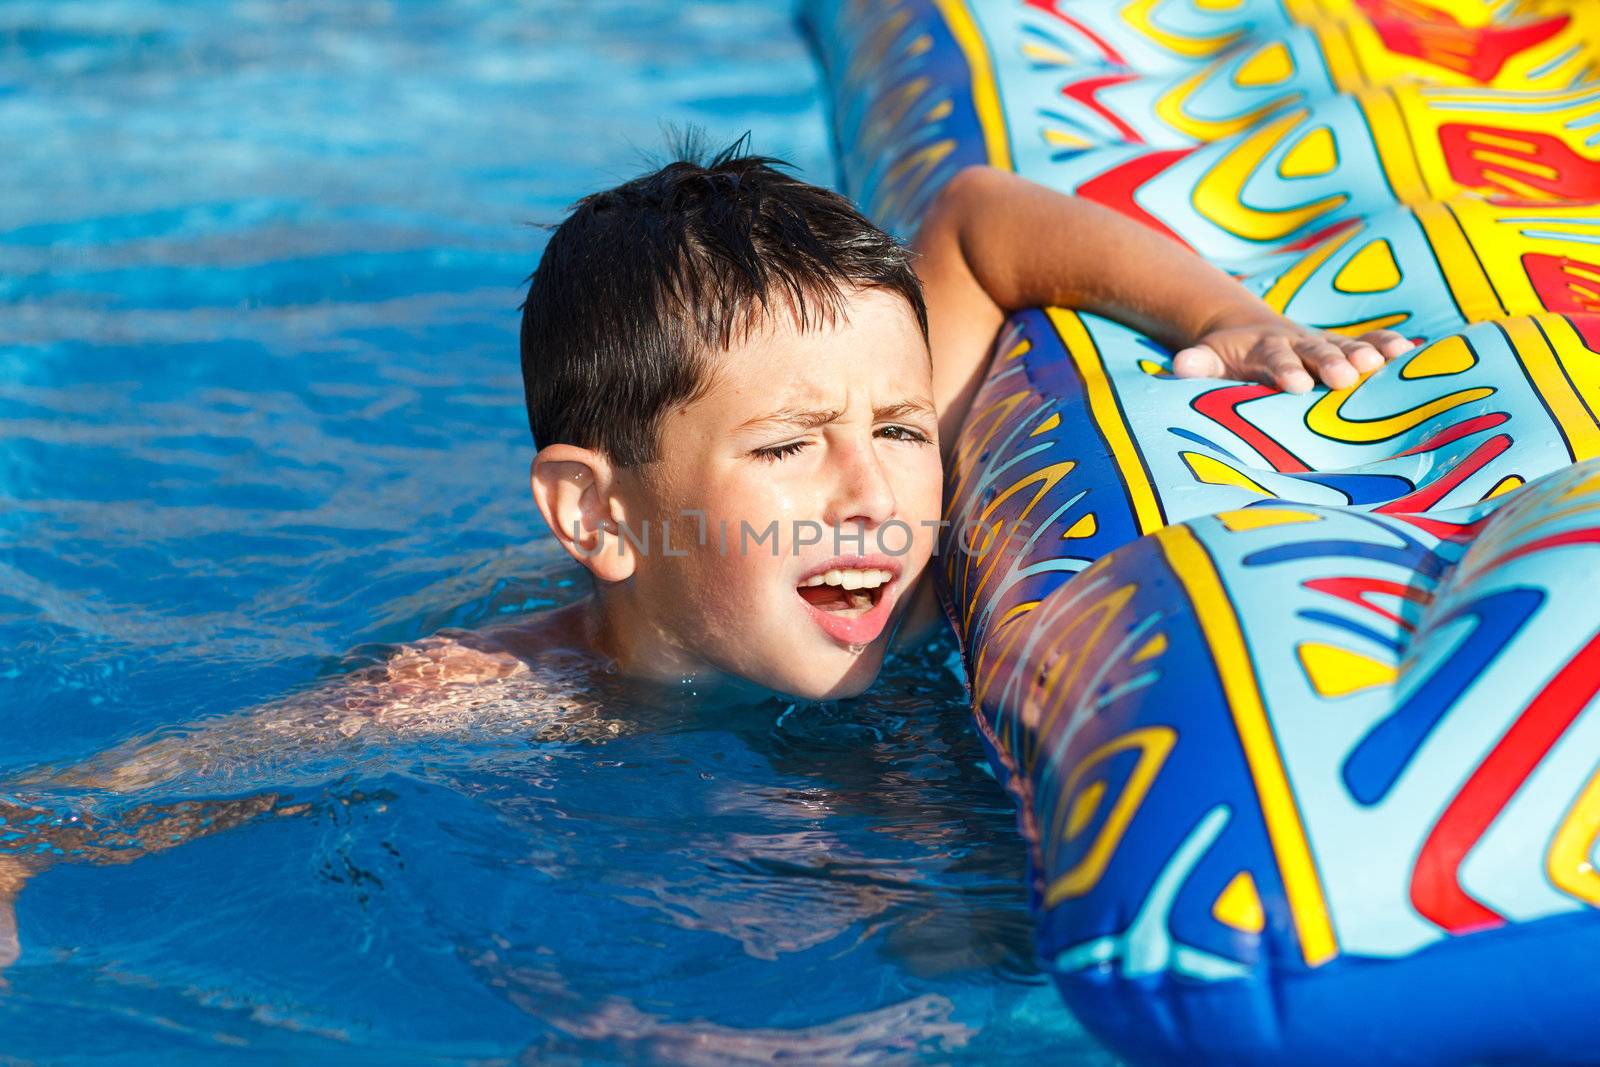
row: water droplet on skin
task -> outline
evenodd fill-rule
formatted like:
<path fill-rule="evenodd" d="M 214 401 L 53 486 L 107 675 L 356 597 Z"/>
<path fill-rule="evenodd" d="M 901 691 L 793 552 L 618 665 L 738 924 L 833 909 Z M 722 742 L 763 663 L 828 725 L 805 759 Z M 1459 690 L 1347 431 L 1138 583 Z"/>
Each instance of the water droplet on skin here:
<path fill-rule="evenodd" d="M 847 646 L 849 652 L 854 655 L 859 655 L 864 651 L 867 646 L 864 644 L 851 644 Z"/>

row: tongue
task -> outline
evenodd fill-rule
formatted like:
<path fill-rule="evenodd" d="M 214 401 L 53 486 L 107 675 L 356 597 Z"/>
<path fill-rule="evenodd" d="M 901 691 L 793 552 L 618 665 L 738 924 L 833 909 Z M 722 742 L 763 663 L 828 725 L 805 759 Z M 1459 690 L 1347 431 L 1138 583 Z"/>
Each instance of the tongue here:
<path fill-rule="evenodd" d="M 844 610 L 852 605 L 847 592 L 838 586 L 824 584 L 815 586 L 803 586 L 796 588 L 802 598 L 813 606 L 823 610 L 834 611 Z"/>

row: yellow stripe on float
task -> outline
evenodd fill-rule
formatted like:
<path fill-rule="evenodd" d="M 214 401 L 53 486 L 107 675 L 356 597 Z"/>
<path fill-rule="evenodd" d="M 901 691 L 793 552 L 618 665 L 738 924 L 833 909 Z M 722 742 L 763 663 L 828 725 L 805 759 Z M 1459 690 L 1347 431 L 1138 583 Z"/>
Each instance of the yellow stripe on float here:
<path fill-rule="evenodd" d="M 970 74 L 971 92 L 975 109 L 984 138 L 988 162 L 992 166 L 1008 170 L 1014 169 L 1005 119 L 987 46 L 964 0 L 934 0 L 935 5 L 966 60 Z"/>
<path fill-rule="evenodd" d="M 1344 24 L 1323 20 L 1313 24 L 1312 30 L 1318 41 L 1332 83 L 1336 91 L 1343 94 L 1354 93 L 1367 87 L 1368 83 Z"/>
<path fill-rule="evenodd" d="M 1208 59 L 1220 53 L 1245 36 L 1243 30 L 1232 30 L 1210 36 L 1176 33 L 1163 29 L 1153 18 L 1154 10 L 1162 0 L 1133 0 L 1122 9 L 1121 19 L 1149 40 L 1173 54 L 1193 59 Z"/>
<path fill-rule="evenodd" d="M 1600 907 L 1600 877 L 1590 859 L 1597 839 L 1600 835 L 1600 771 L 1595 771 L 1563 819 L 1549 846 L 1546 857 L 1546 869 L 1550 879 L 1560 890 L 1594 907 Z"/>
<path fill-rule="evenodd" d="M 1566 441 L 1571 456 L 1575 462 L 1600 454 L 1600 427 L 1597 423 L 1595 408 L 1600 405 L 1600 377 L 1595 374 L 1593 356 L 1583 344 L 1570 323 L 1559 315 L 1509 318 L 1499 323 L 1510 339 L 1523 366 Z"/>
<path fill-rule="evenodd" d="M 1392 415 L 1368 419 L 1354 419 L 1344 416 L 1342 409 L 1360 386 L 1325 393 L 1306 413 L 1304 420 L 1308 429 L 1325 439 L 1345 443 L 1369 444 L 1389 440 L 1418 426 L 1430 419 L 1461 406 L 1488 398 L 1496 391 L 1489 387 L 1476 387 L 1456 391 Z"/>
<path fill-rule="evenodd" d="M 1162 530 L 1156 537 L 1173 571 L 1182 583 L 1212 654 L 1253 780 L 1306 963 L 1314 967 L 1334 958 L 1338 950 L 1323 891 L 1301 818 L 1265 708 L 1258 682 L 1240 626 L 1212 559 L 1188 527 L 1179 525 Z"/>
<path fill-rule="evenodd" d="M 1324 327 L 1325 332 L 1337 333 L 1345 336 L 1356 337 L 1373 330 L 1392 328 L 1402 323 L 1410 317 L 1409 312 L 1399 312 L 1350 323 L 1331 325 Z"/>
<path fill-rule="evenodd" d="M 1361 93 L 1358 98 L 1360 109 L 1366 118 L 1375 149 L 1393 191 L 1401 204 L 1415 204 L 1433 198 L 1422 173 L 1409 129 L 1404 119 L 1399 102 L 1389 90 L 1381 89 Z"/>
<path fill-rule="evenodd" d="M 1132 506 L 1140 535 L 1162 529 L 1166 522 L 1149 475 L 1140 458 L 1129 429 L 1114 395 L 1094 341 L 1076 313 L 1060 308 L 1047 308 L 1047 315 L 1084 382 L 1091 416 L 1110 448 Z"/>
<path fill-rule="evenodd" d="M 1356 225 L 1316 246 L 1279 277 L 1262 297 L 1263 301 L 1282 314 L 1292 299 L 1304 286 L 1311 276 L 1329 260 L 1333 255 L 1366 229 L 1364 225 Z"/>
<path fill-rule="evenodd" d="M 1509 313 L 1499 298 L 1460 222 L 1444 204 L 1433 202 L 1414 205 L 1414 214 L 1424 231 L 1457 305 L 1464 318 L 1470 323 L 1505 317 Z"/>
<path fill-rule="evenodd" d="M 1219 120 L 1202 119 L 1191 115 L 1185 110 L 1184 103 L 1215 73 L 1210 66 L 1206 66 L 1173 87 L 1159 97 L 1154 105 L 1155 114 L 1170 127 L 1200 142 L 1211 142 L 1241 131 L 1257 124 L 1264 118 L 1304 95 L 1298 91 L 1287 92 L 1264 103 L 1246 113 Z"/>

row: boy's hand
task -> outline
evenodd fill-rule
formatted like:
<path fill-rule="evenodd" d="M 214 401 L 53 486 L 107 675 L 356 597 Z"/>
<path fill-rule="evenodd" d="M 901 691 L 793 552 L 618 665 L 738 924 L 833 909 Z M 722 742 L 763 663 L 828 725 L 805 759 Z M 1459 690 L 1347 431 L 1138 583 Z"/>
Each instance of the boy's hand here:
<path fill-rule="evenodd" d="M 1355 338 L 1307 328 L 1280 317 L 1233 325 L 1221 324 L 1208 329 L 1195 344 L 1176 352 L 1173 358 L 1173 371 L 1181 377 L 1213 377 L 1261 381 L 1293 394 L 1308 392 L 1318 380 L 1332 389 L 1352 388 L 1364 376 L 1414 347 L 1413 342 L 1392 330 L 1373 330 Z"/>

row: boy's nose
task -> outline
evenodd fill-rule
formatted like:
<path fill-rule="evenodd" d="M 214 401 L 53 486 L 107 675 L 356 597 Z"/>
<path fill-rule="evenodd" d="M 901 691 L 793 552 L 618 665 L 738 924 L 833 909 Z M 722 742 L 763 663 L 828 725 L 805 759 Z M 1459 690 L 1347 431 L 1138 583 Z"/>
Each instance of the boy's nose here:
<path fill-rule="evenodd" d="M 871 444 L 853 444 L 838 451 L 838 479 L 825 520 L 830 525 L 839 526 L 858 521 L 870 528 L 882 523 L 893 517 L 896 511 L 896 497 L 881 456 Z"/>

